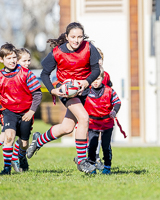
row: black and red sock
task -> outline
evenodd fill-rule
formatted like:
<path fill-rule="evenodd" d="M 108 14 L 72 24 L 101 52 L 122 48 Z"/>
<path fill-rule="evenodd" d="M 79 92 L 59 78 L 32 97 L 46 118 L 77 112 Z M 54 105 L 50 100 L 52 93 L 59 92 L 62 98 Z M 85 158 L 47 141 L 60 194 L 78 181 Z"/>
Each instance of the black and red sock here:
<path fill-rule="evenodd" d="M 86 159 L 86 155 L 87 143 L 87 139 L 77 139 L 75 140 L 77 153 L 78 159 L 78 164 L 80 164 L 80 162 L 84 159 Z"/>
<path fill-rule="evenodd" d="M 14 161 L 18 160 L 19 144 L 17 139 L 16 143 L 15 141 L 14 150 L 12 156 L 12 160 Z"/>
<path fill-rule="evenodd" d="M 53 135 L 53 130 L 52 132 L 53 125 L 50 129 L 40 136 L 37 140 L 37 146 L 40 147 L 41 147 L 45 144 L 49 142 L 57 139 L 58 138 Z"/>
<path fill-rule="evenodd" d="M 7 167 L 11 166 L 11 162 L 13 151 L 13 146 L 3 146 L 3 155 L 4 163 L 4 167 Z"/>

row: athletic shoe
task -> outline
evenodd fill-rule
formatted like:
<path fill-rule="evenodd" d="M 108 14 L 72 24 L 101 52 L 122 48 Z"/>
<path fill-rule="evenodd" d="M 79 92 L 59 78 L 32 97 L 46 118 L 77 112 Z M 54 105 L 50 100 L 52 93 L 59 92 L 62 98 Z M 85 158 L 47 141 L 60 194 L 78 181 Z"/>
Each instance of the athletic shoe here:
<path fill-rule="evenodd" d="M 34 154 L 34 153 L 40 149 L 40 147 L 37 147 L 37 138 L 40 137 L 41 134 L 39 132 L 35 132 L 33 135 L 33 139 L 31 144 L 27 150 L 27 157 L 30 159 Z"/>
<path fill-rule="evenodd" d="M 80 164 L 77 164 L 77 169 L 80 171 L 82 171 L 86 173 L 90 173 L 94 171 L 96 168 L 95 166 L 90 164 L 89 161 L 84 159 L 84 160 L 81 161 Z"/>
<path fill-rule="evenodd" d="M 4 170 L 1 171 L 0 175 L 11 175 L 11 166 L 7 166 L 9 167 L 4 167 Z"/>
<path fill-rule="evenodd" d="M 101 170 L 105 169 L 104 168 L 104 167 L 103 163 L 102 163 L 100 158 L 99 157 L 96 161 L 96 165 L 95 163 L 96 169 Z"/>
<path fill-rule="evenodd" d="M 95 170 L 90 173 L 91 174 L 97 174 L 96 170 Z"/>
<path fill-rule="evenodd" d="M 11 165 L 17 173 L 18 173 L 22 172 L 22 168 L 20 168 L 19 160 L 15 160 L 14 162 L 12 159 L 11 164 Z"/>
<path fill-rule="evenodd" d="M 111 174 L 111 170 L 108 168 L 104 168 L 101 174 L 106 174 L 107 175 Z"/>
<path fill-rule="evenodd" d="M 19 158 L 20 162 L 20 169 L 21 167 L 23 171 L 28 171 L 29 167 L 28 162 L 26 156 L 23 156 L 25 157 Z"/>
<path fill-rule="evenodd" d="M 74 164 L 78 164 L 78 156 L 77 156 L 75 157 L 74 157 L 73 161 L 76 163 Z"/>

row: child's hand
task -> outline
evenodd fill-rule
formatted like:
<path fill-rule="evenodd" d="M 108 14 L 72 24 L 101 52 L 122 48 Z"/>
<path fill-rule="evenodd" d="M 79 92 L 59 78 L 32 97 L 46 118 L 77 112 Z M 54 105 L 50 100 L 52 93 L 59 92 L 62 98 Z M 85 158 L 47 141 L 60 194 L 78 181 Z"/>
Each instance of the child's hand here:
<path fill-rule="evenodd" d="M 22 120 L 23 121 L 27 121 L 31 120 L 31 119 L 33 116 L 35 112 L 31 110 L 28 111 L 28 112 L 23 115 Z"/>
<path fill-rule="evenodd" d="M 87 80 L 77 80 L 78 84 L 79 82 L 80 89 L 78 91 L 78 95 L 81 95 L 84 90 L 89 86 L 89 84 Z"/>
<path fill-rule="evenodd" d="M 62 86 L 58 87 L 60 88 L 53 89 L 51 90 L 51 94 L 56 96 L 67 97 L 68 97 L 68 96 L 60 91 Z"/>
<path fill-rule="evenodd" d="M 110 117 L 110 118 L 114 119 L 116 116 L 116 112 L 113 110 L 109 113 Z"/>

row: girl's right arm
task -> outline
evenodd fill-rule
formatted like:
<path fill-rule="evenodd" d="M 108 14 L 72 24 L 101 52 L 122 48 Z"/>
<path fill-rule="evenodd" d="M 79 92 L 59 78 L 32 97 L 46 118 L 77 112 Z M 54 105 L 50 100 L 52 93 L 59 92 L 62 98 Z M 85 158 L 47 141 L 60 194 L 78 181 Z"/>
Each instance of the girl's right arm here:
<path fill-rule="evenodd" d="M 57 64 L 55 60 L 52 52 L 50 52 L 42 61 L 41 63 L 43 67 L 43 69 L 41 73 L 41 78 L 44 84 L 50 93 L 50 94 L 58 96 L 67 97 L 67 95 L 66 95 L 61 92 L 60 91 L 61 87 L 55 89 L 53 86 L 53 85 L 50 79 L 50 75 L 53 70 L 55 70 Z"/>
<path fill-rule="evenodd" d="M 50 75 L 52 71 L 56 68 L 56 62 L 55 60 L 52 52 L 50 52 L 42 61 L 41 63 L 43 67 L 43 69 L 41 73 L 41 78 L 44 84 L 50 93 L 51 93 L 51 92 L 54 88 L 50 79 Z"/>

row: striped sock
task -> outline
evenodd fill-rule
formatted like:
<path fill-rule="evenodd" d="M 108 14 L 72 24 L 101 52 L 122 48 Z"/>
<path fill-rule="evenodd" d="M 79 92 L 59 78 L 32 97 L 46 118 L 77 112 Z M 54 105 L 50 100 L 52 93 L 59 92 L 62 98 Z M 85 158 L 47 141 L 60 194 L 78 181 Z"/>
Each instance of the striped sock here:
<path fill-rule="evenodd" d="M 18 156 L 19 158 L 23 158 L 26 154 L 26 150 L 21 150 L 23 149 L 19 148 Z"/>
<path fill-rule="evenodd" d="M 86 153 L 87 143 L 87 139 L 76 139 L 75 144 L 76 142 L 76 147 L 78 159 L 78 164 L 80 164 L 80 162 L 84 159 L 86 159 Z"/>
<path fill-rule="evenodd" d="M 5 167 L 11 166 L 11 162 L 13 150 L 13 146 L 3 146 L 3 152 L 4 166 Z"/>
<path fill-rule="evenodd" d="M 0 146 L 3 145 L 3 142 L 0 141 Z"/>
<path fill-rule="evenodd" d="M 41 135 L 37 140 L 37 147 L 41 147 L 45 144 L 51 141 L 58 139 L 58 138 L 54 136 L 52 131 L 53 125 L 50 129 L 43 134 L 41 134 Z"/>
<path fill-rule="evenodd" d="M 18 160 L 19 144 L 17 139 L 16 143 L 15 141 L 14 149 L 12 157 L 13 162 L 14 161 Z"/>

